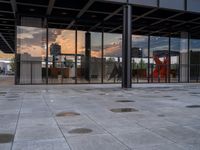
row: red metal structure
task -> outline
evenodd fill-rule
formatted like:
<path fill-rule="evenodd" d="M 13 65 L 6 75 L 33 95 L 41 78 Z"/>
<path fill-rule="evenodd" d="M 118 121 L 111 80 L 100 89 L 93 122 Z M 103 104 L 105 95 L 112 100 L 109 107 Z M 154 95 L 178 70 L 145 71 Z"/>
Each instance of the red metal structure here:
<path fill-rule="evenodd" d="M 165 56 L 163 61 L 160 60 L 158 56 L 154 55 L 153 54 L 153 58 L 156 64 L 155 68 L 153 72 L 153 77 L 156 78 L 160 77 L 161 78 L 166 78 L 169 70 L 168 68 L 169 60 L 168 56 Z"/>

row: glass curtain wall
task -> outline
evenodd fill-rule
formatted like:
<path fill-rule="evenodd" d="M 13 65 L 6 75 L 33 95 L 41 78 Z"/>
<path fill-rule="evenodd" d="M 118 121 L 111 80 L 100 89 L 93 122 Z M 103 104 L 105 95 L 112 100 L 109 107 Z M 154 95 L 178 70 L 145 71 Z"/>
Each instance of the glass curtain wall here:
<path fill-rule="evenodd" d="M 187 32 L 182 32 L 180 35 L 180 82 L 189 82 L 189 69 L 190 71 L 189 66 L 190 68 L 189 63 L 189 53 L 188 55 L 189 49 L 189 37 Z"/>
<path fill-rule="evenodd" d="M 190 41 L 190 82 L 200 82 L 200 39 L 191 38 Z"/>
<path fill-rule="evenodd" d="M 75 31 L 71 30 L 67 30 L 50 28 L 48 30 L 48 56 L 48 82 L 51 83 L 75 83 Z"/>
<path fill-rule="evenodd" d="M 89 66 L 88 64 L 90 56 L 87 56 L 91 54 L 87 53 L 86 55 L 85 43 L 86 33 L 85 31 L 77 31 L 77 83 L 89 83 L 90 81 L 89 76 L 89 72 L 86 71 L 89 71 Z"/>
<path fill-rule="evenodd" d="M 170 48 L 170 82 L 179 82 L 180 80 L 180 47 L 181 39 L 178 37 L 174 37 L 170 38 L 171 47 Z"/>
<path fill-rule="evenodd" d="M 148 36 L 137 35 L 133 35 L 132 38 L 132 81 L 133 83 L 144 82 L 148 82 Z"/>
<path fill-rule="evenodd" d="M 103 62 L 104 68 L 103 79 L 104 83 L 117 83 L 121 82 L 122 74 L 122 35 L 120 34 L 118 34 L 104 33 L 104 51 Z"/>
<path fill-rule="evenodd" d="M 151 36 L 150 39 L 150 54 L 149 58 L 150 62 L 150 75 L 149 73 L 150 78 L 150 82 L 168 82 L 169 76 L 169 37 L 163 37 L 155 36 Z"/>
<path fill-rule="evenodd" d="M 45 60 L 46 54 L 46 29 L 35 27 L 21 26 L 17 26 L 17 50 L 16 54 L 17 60 L 17 68 L 18 72 L 17 79 L 17 83 L 24 84 L 41 84 L 46 82 L 46 64 Z"/>
<path fill-rule="evenodd" d="M 90 82 L 93 83 L 101 83 L 102 81 L 102 33 L 92 32 L 91 33 L 91 52 L 90 69 Z"/>
<path fill-rule="evenodd" d="M 48 83 L 62 84 L 69 83 L 103 83 L 120 83 L 122 78 L 122 35 L 113 33 L 104 33 L 80 31 L 50 28 L 41 28 L 42 19 L 26 19 L 22 19 L 21 24 L 17 28 L 17 51 L 16 55 L 17 59 L 17 83 L 22 84 L 45 84 L 48 78 Z M 189 37 L 187 32 L 183 32 L 178 36 L 165 37 L 157 36 L 132 35 L 132 79 L 133 83 L 160 82 L 199 82 L 200 74 L 200 39 L 195 39 L 195 37 L 187 38 Z M 29 27 L 29 20 L 36 27 Z M 89 40 L 89 44 L 85 41 Z M 48 71 L 48 77 L 46 74 Z"/>

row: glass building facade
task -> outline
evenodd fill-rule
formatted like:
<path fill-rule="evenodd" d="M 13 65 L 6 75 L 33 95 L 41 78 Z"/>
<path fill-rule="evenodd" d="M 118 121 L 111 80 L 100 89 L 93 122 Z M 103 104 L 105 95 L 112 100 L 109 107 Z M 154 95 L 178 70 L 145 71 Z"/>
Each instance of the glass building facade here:
<path fill-rule="evenodd" d="M 195 31 L 199 28 L 199 15 L 190 12 L 194 11 L 196 13 L 200 12 L 199 8 L 195 7 L 200 2 L 193 0 L 188 0 L 186 4 L 184 0 L 131 0 L 128 2 L 121 0 L 116 1 L 112 0 L 108 0 L 100 2 L 95 2 L 92 4 L 88 1 L 83 2 L 85 7 L 77 8 L 75 2 L 72 8 L 66 8 L 68 12 L 73 17 L 65 18 L 60 15 L 66 15 L 67 13 L 59 11 L 66 6 L 61 7 L 57 1 L 55 1 L 55 7 L 52 6 L 52 12 L 47 16 L 32 16 L 20 15 L 17 21 L 16 32 L 16 69 L 17 67 L 16 80 L 16 84 L 58 84 L 119 83 L 129 81 L 133 83 L 176 83 L 199 82 L 200 74 L 200 39 Z M 101 5 L 110 9 L 106 11 L 99 8 Z M 79 12 L 74 14 L 73 10 Z M 130 73 L 125 71 L 130 69 Z M 64 23 L 68 21 L 68 25 Z M 184 10 L 189 12 L 182 12 Z"/>
<path fill-rule="evenodd" d="M 117 34 L 102 32 L 89 32 L 78 30 L 72 30 L 51 28 L 31 27 L 25 23 L 17 27 L 17 67 L 19 71 L 17 78 L 17 84 L 64 84 L 87 83 L 120 83 L 122 79 L 122 34 Z M 131 56 L 132 83 L 158 83 L 199 82 L 200 74 L 200 40 L 193 38 L 186 32 L 182 32 L 175 36 L 156 36 L 136 35 L 132 35 L 132 52 Z M 56 46 L 60 47 L 59 52 L 52 51 L 52 46 Z"/>

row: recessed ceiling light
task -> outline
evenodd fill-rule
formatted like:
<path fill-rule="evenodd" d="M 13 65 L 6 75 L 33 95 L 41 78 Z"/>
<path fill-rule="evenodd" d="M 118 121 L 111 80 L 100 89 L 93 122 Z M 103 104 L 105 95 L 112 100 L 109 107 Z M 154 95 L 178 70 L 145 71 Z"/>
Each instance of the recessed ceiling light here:
<path fill-rule="evenodd" d="M 32 12 L 36 10 L 32 8 L 30 8 L 30 9 L 28 10 Z"/>
<path fill-rule="evenodd" d="M 67 13 L 66 12 L 62 12 L 62 15 L 66 15 Z"/>

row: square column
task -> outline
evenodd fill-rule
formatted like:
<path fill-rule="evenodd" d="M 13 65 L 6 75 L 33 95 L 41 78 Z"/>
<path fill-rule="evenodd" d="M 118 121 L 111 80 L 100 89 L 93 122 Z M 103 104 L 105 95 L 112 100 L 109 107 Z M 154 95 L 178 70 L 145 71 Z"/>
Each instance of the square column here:
<path fill-rule="evenodd" d="M 123 10 L 123 29 L 122 46 L 122 88 L 131 88 L 132 84 L 131 79 L 132 81 L 131 64 L 131 57 L 132 39 L 132 9 L 131 5 L 124 5 Z"/>
<path fill-rule="evenodd" d="M 90 67 L 91 53 L 91 33 L 87 32 L 85 34 L 85 68 L 84 66 L 85 70 L 84 68 L 85 79 L 88 81 L 90 81 Z"/>

